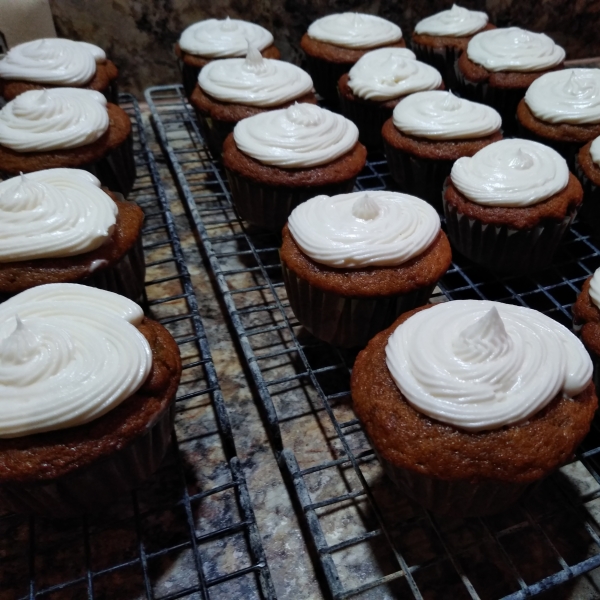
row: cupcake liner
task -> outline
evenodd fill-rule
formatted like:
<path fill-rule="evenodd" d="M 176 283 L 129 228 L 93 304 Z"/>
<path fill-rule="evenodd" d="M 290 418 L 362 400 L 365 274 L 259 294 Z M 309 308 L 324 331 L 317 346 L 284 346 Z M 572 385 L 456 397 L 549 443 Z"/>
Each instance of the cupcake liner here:
<path fill-rule="evenodd" d="M 78 469 L 73 473 L 47 481 L 5 483 L 0 486 L 0 502 L 11 510 L 21 513 L 30 513 L 53 518 L 68 518 L 94 510 L 103 505 L 113 503 L 116 497 L 123 495 L 137 486 L 157 469 L 169 446 L 174 420 L 174 402 L 161 412 L 155 421 L 149 425 L 146 431 L 123 448 L 114 452 L 108 457 Z"/>
<path fill-rule="evenodd" d="M 282 273 L 287 294 L 293 313 L 301 324 L 316 337 L 335 346 L 350 348 L 355 347 L 364 347 L 372 337 L 393 323 L 400 314 L 427 303 L 436 284 L 404 294 L 375 298 L 353 298 L 321 290 L 300 277 L 282 262 Z"/>
<path fill-rule="evenodd" d="M 338 98 L 341 112 L 346 118 L 355 123 L 359 131 L 359 141 L 363 144 L 370 150 L 377 150 L 381 151 L 383 148 L 383 142 L 381 131 L 384 124 L 391 117 L 394 109 L 383 107 L 381 102 L 373 101 L 350 100 L 338 91 Z"/>
<path fill-rule="evenodd" d="M 600 236 L 600 188 L 593 183 L 585 174 L 581 168 L 576 158 L 574 171 L 582 185 L 584 194 L 584 199 L 579 212 L 579 221 L 583 222 L 591 228 L 596 236 Z"/>
<path fill-rule="evenodd" d="M 117 79 L 112 79 L 109 84 L 106 90 L 101 93 L 106 97 L 107 101 L 117 105 L 119 105 L 119 97 L 118 84 Z"/>
<path fill-rule="evenodd" d="M 281 186 L 273 186 L 253 181 L 225 167 L 234 205 L 240 216 L 249 223 L 264 229 L 280 232 L 293 209 L 303 202 L 317 195 L 334 195 L 352 192 L 356 177 L 337 183 L 305 187 L 294 188 Z"/>
<path fill-rule="evenodd" d="M 435 47 L 419 44 L 413 41 L 411 41 L 411 48 L 414 52 L 418 60 L 434 67 L 441 73 L 445 86 L 446 90 L 456 90 L 458 85 L 455 72 L 455 63 L 460 54 L 460 50 L 452 46 L 439 47 Z"/>
<path fill-rule="evenodd" d="M 185 63 L 179 59 L 178 61 L 182 77 L 182 82 L 185 94 L 189 99 L 197 83 L 199 74 L 200 72 L 200 68 L 191 66 Z"/>
<path fill-rule="evenodd" d="M 331 62 L 318 58 L 306 54 L 306 69 L 311 76 L 316 92 L 321 95 L 330 107 L 334 108 L 338 106 L 338 95 L 337 84 L 340 77 L 349 71 L 352 66 L 352 63 L 337 63 Z"/>
<path fill-rule="evenodd" d="M 206 113 L 195 108 L 196 115 L 201 133 L 210 152 L 215 159 L 220 159 L 222 154 L 222 150 L 224 142 L 227 136 L 232 133 L 236 124 L 235 122 L 228 122 L 215 119 Z"/>
<path fill-rule="evenodd" d="M 576 159 L 579 151 L 586 143 L 574 142 L 569 142 L 554 140 L 540 136 L 523 125 L 517 118 L 517 128 L 516 130 L 517 136 L 537 142 L 550 147 L 560 154 L 566 160 L 570 171 L 574 172 L 576 168 Z"/>

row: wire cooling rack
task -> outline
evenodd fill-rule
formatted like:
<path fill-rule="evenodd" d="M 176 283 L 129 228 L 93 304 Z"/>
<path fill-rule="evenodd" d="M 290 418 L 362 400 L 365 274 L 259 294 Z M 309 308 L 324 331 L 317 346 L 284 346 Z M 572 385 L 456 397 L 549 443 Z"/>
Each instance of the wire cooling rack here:
<path fill-rule="evenodd" d="M 0 600 L 28 599 L 147 600 L 256 598 L 272 600 L 275 595 L 244 477 L 236 452 L 232 431 L 169 204 L 144 128 L 139 108 L 133 96 L 121 95 L 121 106 L 130 114 L 134 126 L 137 179 L 131 196 L 145 212 L 143 239 L 147 270 L 146 294 L 149 314 L 168 328 L 179 344 L 184 371 L 177 399 L 174 439 L 159 472 L 134 493 L 97 514 L 66 521 L 54 521 L 7 514 L 0 516 Z"/>

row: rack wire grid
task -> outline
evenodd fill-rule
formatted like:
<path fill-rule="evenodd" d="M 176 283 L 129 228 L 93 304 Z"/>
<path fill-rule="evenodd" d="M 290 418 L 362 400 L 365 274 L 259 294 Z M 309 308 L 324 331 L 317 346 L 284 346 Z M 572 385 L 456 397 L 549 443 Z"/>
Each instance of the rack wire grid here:
<path fill-rule="evenodd" d="M 231 427 L 169 203 L 153 154 L 148 143 L 139 107 L 133 96 L 121 95 L 121 105 L 133 119 L 134 147 L 138 176 L 131 196 L 145 212 L 143 239 L 147 270 L 146 279 L 147 313 L 166 327 L 176 339 L 182 355 L 183 373 L 176 403 L 176 418 L 172 444 L 158 472 L 137 490 L 100 513 L 61 522 L 6 513 L 0 517 L 0 599 L 44 599 L 129 600 L 143 598 L 148 600 L 253 598 L 271 600 L 275 595 L 244 476 L 236 451 Z"/>

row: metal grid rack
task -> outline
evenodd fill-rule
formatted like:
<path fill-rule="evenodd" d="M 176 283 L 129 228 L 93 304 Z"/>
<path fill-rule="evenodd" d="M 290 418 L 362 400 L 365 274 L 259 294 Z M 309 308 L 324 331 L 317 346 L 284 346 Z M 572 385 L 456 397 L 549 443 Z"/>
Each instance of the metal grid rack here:
<path fill-rule="evenodd" d="M 237 597 L 272 600 L 275 595 L 244 476 L 236 451 L 230 423 L 167 196 L 147 140 L 138 104 L 132 96 L 121 94 L 121 105 L 132 118 L 138 179 L 130 197 L 143 208 L 145 215 L 143 238 L 147 270 L 146 280 L 147 312 L 171 331 L 180 348 L 183 365 L 182 382 L 178 392 L 174 439 L 158 472 L 135 492 L 97 514 L 66 521 L 55 521 L 8 514 L 0 515 L 0 599 L 122 599 L 173 600 L 177 598 L 227 599 Z"/>
<path fill-rule="evenodd" d="M 160 142 L 174 172 L 192 224 L 209 261 L 249 369 L 279 463 L 300 514 L 316 567 L 325 578 L 327 595 L 333 598 L 526 598 L 551 589 L 549 597 L 600 598 L 600 589 L 591 571 L 600 565 L 600 538 L 597 520 L 600 497 L 600 477 L 595 460 L 600 450 L 600 428 L 595 426 L 573 462 L 548 479 L 511 511 L 492 518 L 460 520 L 437 518 L 403 496 L 385 477 L 350 406 L 349 373 L 354 356 L 317 341 L 296 322 L 287 301 L 278 258 L 279 237 L 254 231 L 239 220 L 233 210 L 224 173 L 205 150 L 191 106 L 187 104 L 180 86 L 163 86 L 149 89 L 146 94 Z M 569 326 L 571 322 L 570 308 L 583 282 L 600 264 L 600 252 L 583 225 L 575 225 L 558 253 L 554 266 L 533 278 L 498 278 L 458 257 L 440 283 L 439 299 L 484 298 L 519 304 L 540 310 Z M 371 160 L 357 180 L 359 189 L 393 188 L 385 160 Z"/>

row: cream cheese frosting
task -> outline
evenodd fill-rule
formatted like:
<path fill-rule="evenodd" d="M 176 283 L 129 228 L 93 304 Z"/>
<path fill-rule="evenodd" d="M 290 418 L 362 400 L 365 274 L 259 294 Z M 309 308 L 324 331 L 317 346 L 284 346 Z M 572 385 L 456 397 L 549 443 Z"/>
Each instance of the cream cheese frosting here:
<path fill-rule="evenodd" d="M 83 170 L 58 168 L 40 171 L 7 180 L 0 183 L 0 262 L 22 261 L 43 258 L 74 256 L 97 249 L 111 237 L 118 212 L 115 202 L 100 188 L 100 182 L 95 176 Z"/>
<path fill-rule="evenodd" d="M 227 18 L 222 20 L 216 19 L 209 19 L 192 24 L 183 31 L 179 40 L 179 46 L 184 52 L 208 58 L 220 58 L 242 56 L 246 54 L 248 43 L 256 47 L 261 51 L 273 44 L 273 36 L 268 30 L 254 23 L 241 20 Z"/>
<path fill-rule="evenodd" d="M 87 43 L 58 38 L 46 38 L 20 44 L 10 49 L 0 62 L 0 78 L 8 80 L 21 80 L 45 84 L 72 86 L 82 86 L 87 84 L 94 76 L 96 72 L 96 63 L 106 61 L 106 56 L 103 50 L 97 46 Z"/>
<path fill-rule="evenodd" d="M 445 10 L 430 16 L 418 22 L 415 28 L 415 33 L 436 36 L 462 37 L 472 35 L 484 28 L 488 22 L 488 17 L 486 13 L 479 11 L 472 11 L 462 7 L 453 4 L 451 9 Z"/>
<path fill-rule="evenodd" d="M 490 144 L 479 151 L 472 157 L 460 157 L 454 164 L 451 171 L 451 179 L 456 188 L 470 200 L 476 203 L 488 206 L 519 207 L 534 205 L 561 191 L 567 186 L 569 178 L 569 170 L 565 160 L 554 149 L 536 142 L 520 139 L 507 139 Z"/>
<path fill-rule="evenodd" d="M 517 27 L 491 29 L 477 34 L 469 42 L 467 49 L 467 56 L 473 62 L 482 66 L 491 72 L 504 71 L 531 72 L 552 68 L 563 62 L 565 58 L 565 50 L 556 44 L 551 38 L 544 34 L 531 32 Z"/>
<path fill-rule="evenodd" d="M 150 345 L 136 327 L 143 319 L 143 311 L 137 304 L 120 295 L 86 286 L 73 284 L 49 284 L 30 289 L 0 304 L 0 438 L 12 438 L 81 425 L 102 416 L 136 392 L 148 377 L 152 364 Z"/>
<path fill-rule="evenodd" d="M 198 79 L 199 86 L 204 92 L 221 101 L 252 106 L 269 107 L 285 103 L 309 93 L 314 89 L 311 77 L 304 71 L 293 64 L 277 60 L 263 58 L 257 48 L 251 46 L 245 59 L 232 58 L 212 61 L 201 70 Z"/>
<path fill-rule="evenodd" d="M 349 72 L 348 86 L 357 97 L 368 100 L 384 101 L 404 96 L 413 92 L 439 88 L 442 83 L 442 78 L 438 70 L 422 62 L 414 60 L 414 53 L 402 48 L 381 48 L 367 53 L 356 62 Z"/>
<path fill-rule="evenodd" d="M 499 113 L 491 107 L 454 96 L 451 91 L 447 92 L 438 90 L 414 93 L 401 100 L 393 110 L 393 122 L 396 128 L 406 134 L 413 136 L 436 140 L 451 140 L 479 138 L 491 135 L 500 130 L 502 122 Z"/>
<path fill-rule="evenodd" d="M 596 165 L 600 166 L 600 137 L 596 137 L 592 142 L 590 146 L 590 155 L 592 160 Z"/>
<path fill-rule="evenodd" d="M 236 145 L 241 151 L 264 164 L 285 168 L 305 168 L 329 163 L 351 150 L 358 141 L 358 130 L 355 124 L 342 116 L 312 104 L 295 104 L 287 108 L 265 112 L 244 119 L 236 124 L 233 134 Z"/>
<path fill-rule="evenodd" d="M 562 70 L 544 74 L 532 83 L 525 94 L 525 102 L 533 114 L 540 120 L 550 123 L 566 123 L 580 125 L 600 123 L 600 69 L 589 69 L 579 68 Z"/>
<path fill-rule="evenodd" d="M 560 394 L 572 398 L 584 390 L 591 380 L 593 367 L 589 355 L 578 338 L 563 326 L 540 312 L 527 308 L 488 301 L 466 300 L 442 303 L 413 315 L 397 328 L 389 339 L 386 349 L 386 360 L 391 376 L 407 401 L 418 411 L 432 418 L 468 431 L 481 431 L 521 423 L 533 416 Z"/>
<path fill-rule="evenodd" d="M 105 133 L 109 125 L 109 119 L 106 107 L 107 103 L 106 98 L 99 92 L 91 90 L 74 88 L 53 88 L 46 90 L 32 90 L 22 93 L 3 107 L 0 111 L 0 145 L 19 152 L 34 152 L 73 148 L 93 143 Z"/>
<path fill-rule="evenodd" d="M 351 12 L 332 14 L 318 19 L 310 25 L 307 32 L 308 36 L 316 40 L 347 48 L 357 49 L 372 48 L 392 44 L 398 42 L 402 39 L 402 31 L 397 25 L 385 19 L 374 15 Z"/>
<path fill-rule="evenodd" d="M 398 266 L 423 253 L 436 239 L 440 230 L 440 219 L 434 208 L 419 198 L 405 194 L 387 191 L 363 191 L 333 196 L 319 195 L 301 204 L 292 211 L 288 221 L 290 232 L 298 245 L 304 253 L 318 263 L 337 268 L 390 267 Z"/>

